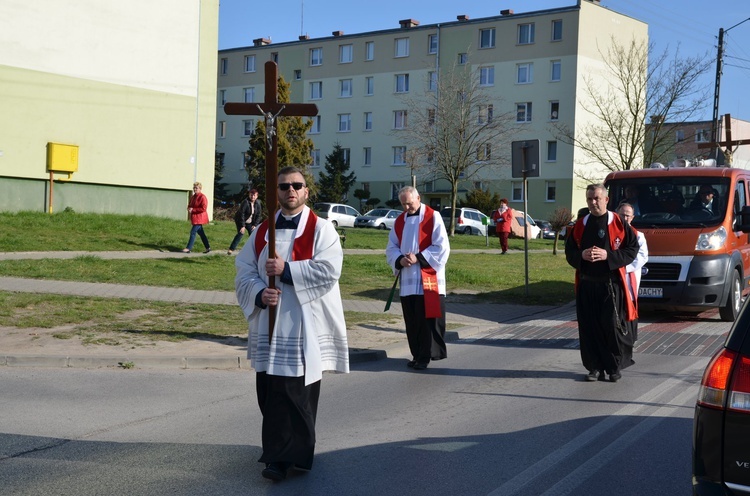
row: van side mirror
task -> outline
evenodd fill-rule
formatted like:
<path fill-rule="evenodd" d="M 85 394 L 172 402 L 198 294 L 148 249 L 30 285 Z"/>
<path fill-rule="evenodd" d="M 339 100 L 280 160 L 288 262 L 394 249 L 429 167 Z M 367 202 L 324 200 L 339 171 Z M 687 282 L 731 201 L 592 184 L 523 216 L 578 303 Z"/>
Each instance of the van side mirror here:
<path fill-rule="evenodd" d="M 739 224 L 737 225 L 737 229 L 745 233 L 750 233 L 750 206 L 743 206 L 740 213 Z"/>

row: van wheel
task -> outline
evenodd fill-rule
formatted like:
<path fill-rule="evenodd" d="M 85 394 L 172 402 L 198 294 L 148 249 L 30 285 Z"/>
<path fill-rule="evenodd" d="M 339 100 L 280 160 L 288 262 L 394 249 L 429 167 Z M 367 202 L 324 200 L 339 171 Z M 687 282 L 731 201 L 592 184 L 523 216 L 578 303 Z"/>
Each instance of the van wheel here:
<path fill-rule="evenodd" d="M 383 223 L 381 223 L 378 227 L 378 229 L 382 230 L 386 230 L 387 228 L 387 226 Z"/>
<path fill-rule="evenodd" d="M 728 296 L 726 304 L 721 307 L 719 312 L 721 320 L 727 322 L 733 322 L 736 318 L 740 310 L 742 294 L 740 276 L 738 272 L 734 269 L 730 289 L 730 293 Z"/>
<path fill-rule="evenodd" d="M 463 233 L 467 235 L 469 235 L 473 234 L 472 228 L 467 226 L 464 230 Z"/>
<path fill-rule="evenodd" d="M 331 220 L 332 225 L 333 223 L 334 228 L 337 228 L 338 226 L 338 222 L 335 220 Z"/>

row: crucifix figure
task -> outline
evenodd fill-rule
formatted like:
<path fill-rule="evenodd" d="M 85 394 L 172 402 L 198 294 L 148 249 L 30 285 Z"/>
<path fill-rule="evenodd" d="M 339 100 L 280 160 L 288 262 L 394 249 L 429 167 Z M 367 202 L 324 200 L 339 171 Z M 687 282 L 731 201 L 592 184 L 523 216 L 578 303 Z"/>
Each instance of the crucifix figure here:
<path fill-rule="evenodd" d="M 265 97 L 263 103 L 228 103 L 224 104 L 224 110 L 227 115 L 258 115 L 263 116 L 265 120 L 267 145 L 265 181 L 266 191 L 266 205 L 268 213 L 268 258 L 275 258 L 276 253 L 275 244 L 275 213 L 277 204 L 278 138 L 276 130 L 276 121 L 279 116 L 315 116 L 318 112 L 317 106 L 313 104 L 283 104 L 278 102 L 278 67 L 276 63 L 268 60 L 265 64 Z M 275 322 L 275 307 L 269 307 L 269 345 L 271 341 Z M 275 288 L 275 277 L 269 277 L 269 288 Z"/>
<path fill-rule="evenodd" d="M 725 136 L 725 140 L 716 142 L 698 144 L 699 149 L 709 148 L 713 150 L 715 148 L 719 146 L 726 147 L 722 151 L 725 157 L 725 166 L 731 167 L 735 147 L 737 146 L 750 144 L 750 139 L 732 140 L 731 123 L 731 118 L 730 114 L 724 114 Z"/>

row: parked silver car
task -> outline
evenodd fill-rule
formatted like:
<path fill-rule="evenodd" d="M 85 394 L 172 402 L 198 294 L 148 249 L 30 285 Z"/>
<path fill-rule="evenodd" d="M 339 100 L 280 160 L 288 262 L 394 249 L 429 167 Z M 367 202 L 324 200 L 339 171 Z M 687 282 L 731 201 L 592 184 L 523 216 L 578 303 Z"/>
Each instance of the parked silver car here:
<path fill-rule="evenodd" d="M 354 227 L 355 220 L 360 214 L 356 209 L 344 204 L 322 202 L 314 204 L 313 210 L 319 217 L 327 219 L 336 227 Z"/>
<path fill-rule="evenodd" d="M 392 229 L 396 219 L 402 212 L 401 210 L 382 208 L 376 208 L 365 214 L 358 216 L 355 220 L 354 227 L 367 227 L 381 229 Z"/>

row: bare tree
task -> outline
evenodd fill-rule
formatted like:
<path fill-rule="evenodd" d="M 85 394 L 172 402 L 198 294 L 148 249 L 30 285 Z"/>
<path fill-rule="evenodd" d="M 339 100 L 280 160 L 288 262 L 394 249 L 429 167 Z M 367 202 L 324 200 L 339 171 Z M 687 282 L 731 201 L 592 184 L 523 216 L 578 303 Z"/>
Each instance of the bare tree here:
<path fill-rule="evenodd" d="M 482 177 L 484 172 L 510 164 L 510 153 L 501 153 L 501 150 L 510 150 L 510 142 L 516 128 L 512 124 L 514 116 L 513 112 L 498 113 L 497 109 L 502 107 L 502 101 L 492 96 L 487 88 L 483 88 L 480 70 L 472 71 L 469 66 L 455 65 L 442 71 L 437 79 L 432 81 L 433 90 L 414 97 L 404 97 L 409 119 L 408 126 L 393 132 L 409 147 L 412 170 L 419 169 L 425 179 L 446 181 L 450 184 L 451 219 L 448 231 L 453 236 L 455 225 L 455 211 L 460 183 Z"/>
<path fill-rule="evenodd" d="M 657 161 L 667 153 L 672 145 L 675 128 L 694 118 L 709 103 L 709 87 L 701 84 L 700 77 L 712 66 L 707 54 L 680 58 L 679 45 L 671 57 L 667 48 L 661 54 L 656 52 L 653 44 L 633 39 L 626 45 L 622 45 L 613 37 L 607 52 L 599 51 L 605 66 L 602 74 L 584 74 L 584 96 L 581 100 L 581 107 L 592 119 L 576 130 L 563 125 L 553 126 L 557 139 L 580 148 L 589 159 L 584 163 L 594 165 L 592 169 L 575 173 L 578 177 L 589 182 L 599 182 L 606 172 L 639 168 Z M 652 120 L 647 130 L 645 119 Z"/>

